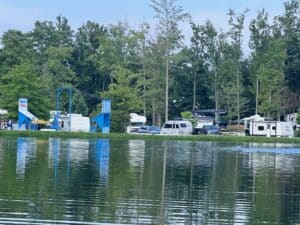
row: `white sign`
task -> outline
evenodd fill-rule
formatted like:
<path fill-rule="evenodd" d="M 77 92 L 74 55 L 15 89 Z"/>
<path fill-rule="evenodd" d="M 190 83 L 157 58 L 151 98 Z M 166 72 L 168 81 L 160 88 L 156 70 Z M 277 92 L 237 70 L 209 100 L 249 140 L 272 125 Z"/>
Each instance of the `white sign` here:
<path fill-rule="evenodd" d="M 20 98 L 19 100 L 19 104 L 18 108 L 19 106 L 18 110 L 20 111 L 24 111 L 22 112 L 27 111 L 28 111 L 28 107 L 27 100 L 26 98 Z"/>

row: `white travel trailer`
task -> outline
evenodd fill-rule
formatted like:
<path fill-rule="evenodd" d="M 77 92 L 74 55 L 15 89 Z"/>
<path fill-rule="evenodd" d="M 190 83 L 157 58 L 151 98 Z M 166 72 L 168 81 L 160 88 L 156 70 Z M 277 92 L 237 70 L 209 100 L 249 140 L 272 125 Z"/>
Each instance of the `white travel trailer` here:
<path fill-rule="evenodd" d="M 245 135 L 256 136 L 277 137 L 293 137 L 294 135 L 293 124 L 290 122 L 275 121 L 271 121 L 265 120 L 265 118 L 258 115 L 257 115 L 252 116 L 247 118 L 244 118 Z"/>
<path fill-rule="evenodd" d="M 90 132 L 90 119 L 89 117 L 85 117 L 80 114 L 76 114 L 72 113 L 73 114 L 69 114 L 63 115 L 65 114 L 60 115 L 58 120 L 59 126 L 59 130 L 63 131 L 82 132 Z M 51 125 L 54 121 L 55 110 L 50 112 L 50 117 L 49 124 L 51 127 Z M 42 129 L 46 131 L 52 129 Z"/>
<path fill-rule="evenodd" d="M 190 121 L 184 120 L 168 120 L 163 126 L 161 130 L 160 134 L 173 135 L 191 134 L 192 134 L 193 130 L 193 127 Z"/>
<path fill-rule="evenodd" d="M 197 123 L 195 127 L 194 132 L 195 134 L 199 134 L 204 133 L 204 126 L 210 125 L 214 125 L 214 118 L 210 116 L 204 116 L 200 115 L 196 117 L 197 119 Z"/>
<path fill-rule="evenodd" d="M 141 127 L 145 125 L 146 121 L 146 117 L 144 116 L 139 115 L 135 113 L 130 113 L 130 122 L 128 126 L 126 128 L 126 133 L 133 133 L 137 132 L 137 130 Z"/>

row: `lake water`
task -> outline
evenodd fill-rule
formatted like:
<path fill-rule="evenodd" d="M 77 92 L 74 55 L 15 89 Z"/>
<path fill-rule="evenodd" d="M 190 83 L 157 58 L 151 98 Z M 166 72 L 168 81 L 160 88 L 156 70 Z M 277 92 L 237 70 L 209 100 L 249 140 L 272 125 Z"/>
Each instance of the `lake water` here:
<path fill-rule="evenodd" d="M 50 138 L 46 139 L 25 138 L 9 139 L 0 138 L 0 224 L 218 224 L 300 224 L 300 145 L 260 144 L 251 143 L 239 144 L 212 142 L 122 140 L 97 139 L 91 140 Z"/>

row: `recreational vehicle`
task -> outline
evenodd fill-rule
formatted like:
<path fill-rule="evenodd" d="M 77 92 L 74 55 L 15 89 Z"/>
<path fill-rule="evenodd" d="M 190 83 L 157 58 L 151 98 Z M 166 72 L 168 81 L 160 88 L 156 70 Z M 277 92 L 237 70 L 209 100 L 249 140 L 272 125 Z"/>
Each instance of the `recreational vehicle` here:
<path fill-rule="evenodd" d="M 191 134 L 192 134 L 193 130 L 193 127 L 190 121 L 184 120 L 168 120 L 163 126 L 161 130 L 160 134 L 173 135 Z"/>
<path fill-rule="evenodd" d="M 80 114 L 76 114 L 72 113 L 73 114 L 64 114 L 60 115 L 58 120 L 59 126 L 58 130 L 64 131 L 81 132 L 89 132 L 90 130 L 90 121 L 89 117 L 85 117 Z M 54 116 L 56 112 L 57 111 L 51 111 L 50 113 L 50 117 L 49 124 L 51 128 L 54 122 Z M 50 130 L 48 129 L 42 129 L 45 130 Z"/>
<path fill-rule="evenodd" d="M 196 117 L 197 119 L 197 123 L 195 127 L 193 132 L 195 133 L 193 134 L 205 134 L 205 130 L 204 129 L 205 126 L 214 125 L 214 118 L 210 116 L 204 116 L 200 115 Z"/>
<path fill-rule="evenodd" d="M 144 126 L 146 122 L 146 117 L 144 116 L 139 115 L 135 113 L 130 113 L 130 120 L 129 124 L 126 128 L 126 133 L 136 133 L 140 127 Z"/>
<path fill-rule="evenodd" d="M 255 115 L 244 119 L 245 133 L 246 135 L 255 136 L 277 137 L 293 137 L 294 135 L 293 125 L 292 122 L 275 121 L 271 121 L 265 120 L 265 118 L 258 115 Z"/>

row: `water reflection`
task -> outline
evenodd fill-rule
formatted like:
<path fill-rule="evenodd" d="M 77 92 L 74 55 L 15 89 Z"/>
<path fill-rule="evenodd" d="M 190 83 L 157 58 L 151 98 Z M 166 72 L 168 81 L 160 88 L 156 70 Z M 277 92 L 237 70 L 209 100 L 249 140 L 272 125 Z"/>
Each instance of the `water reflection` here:
<path fill-rule="evenodd" d="M 137 168 L 135 167 L 142 168 L 144 167 L 145 147 L 145 140 L 129 140 L 128 143 L 129 161 L 130 164 L 132 168 Z"/>
<path fill-rule="evenodd" d="M 103 184 L 107 184 L 108 180 L 109 170 L 109 166 L 110 150 L 110 146 L 109 139 L 97 139 L 96 141 L 95 148 L 94 153 L 95 151 L 95 155 L 92 154 L 92 158 L 96 159 L 95 160 L 95 164 L 99 170 L 100 178 L 100 182 Z"/>
<path fill-rule="evenodd" d="M 89 164 L 96 165 L 100 178 L 101 182 L 106 183 L 108 179 L 109 163 L 109 157 L 110 147 L 108 139 L 97 139 L 92 141 L 86 140 L 70 139 L 62 140 L 58 138 L 49 138 L 48 161 L 48 165 L 50 169 L 53 169 L 54 173 L 54 180 L 58 179 L 59 170 L 66 171 L 61 175 L 68 180 L 72 169 L 75 170 L 79 166 L 85 169 L 89 169 Z"/>
<path fill-rule="evenodd" d="M 120 224 L 300 224 L 300 154 L 277 153 L 278 149 L 294 150 L 298 145 L 276 145 L 217 143 L 212 142 L 121 140 L 98 139 L 88 140 L 51 138 L 44 141 L 24 138 L 11 141 L 0 139 L 3 146 L 0 150 L 0 224 L 18 223 L 61 224 L 115 223 Z M 268 151 L 260 150 L 267 147 Z"/>
<path fill-rule="evenodd" d="M 34 159 L 36 156 L 36 139 L 34 138 L 23 138 L 19 137 L 17 140 L 17 151 L 16 170 L 16 179 L 24 179 L 25 173 L 26 165 L 30 159 Z"/>

